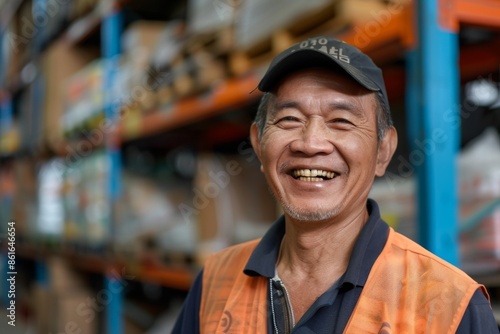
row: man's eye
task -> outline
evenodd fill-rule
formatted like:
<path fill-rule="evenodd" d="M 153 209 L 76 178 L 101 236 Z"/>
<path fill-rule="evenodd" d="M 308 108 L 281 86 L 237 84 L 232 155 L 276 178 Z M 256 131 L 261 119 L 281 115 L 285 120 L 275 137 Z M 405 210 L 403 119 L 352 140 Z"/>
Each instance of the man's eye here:
<path fill-rule="evenodd" d="M 291 122 L 295 121 L 299 121 L 298 118 L 291 116 L 288 116 L 281 118 L 276 122 L 280 123 L 278 122 L 284 122 L 291 121 Z"/>
<path fill-rule="evenodd" d="M 353 124 L 349 120 L 341 118 L 335 118 L 337 119 L 333 119 L 332 122 L 333 123 L 349 124 Z"/>

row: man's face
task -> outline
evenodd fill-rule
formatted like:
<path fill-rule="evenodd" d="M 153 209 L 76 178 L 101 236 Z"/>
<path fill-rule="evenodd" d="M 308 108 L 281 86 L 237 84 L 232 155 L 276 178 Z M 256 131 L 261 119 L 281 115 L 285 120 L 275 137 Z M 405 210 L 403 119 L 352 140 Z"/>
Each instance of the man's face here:
<path fill-rule="evenodd" d="M 275 96 L 268 111 L 266 124 L 260 140 L 258 136 L 256 126 L 252 126 L 251 133 L 252 143 L 261 162 L 263 171 L 271 189 L 280 202 L 287 216 L 300 221 L 321 221 L 336 217 L 343 218 L 365 209 L 367 197 L 375 175 L 382 176 L 396 146 L 388 148 L 384 141 L 378 144 L 376 121 L 376 101 L 374 93 L 365 89 L 350 78 L 331 72 L 320 69 L 309 69 L 292 74 L 284 79 L 275 92 Z"/>

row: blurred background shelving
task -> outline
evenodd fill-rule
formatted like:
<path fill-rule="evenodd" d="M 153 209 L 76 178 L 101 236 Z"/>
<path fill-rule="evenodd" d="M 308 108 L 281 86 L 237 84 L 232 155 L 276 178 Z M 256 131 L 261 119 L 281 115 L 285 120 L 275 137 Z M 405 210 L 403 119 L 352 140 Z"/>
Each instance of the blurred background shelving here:
<path fill-rule="evenodd" d="M 280 212 L 266 185 L 247 136 L 261 94 L 255 88 L 271 58 L 291 44 L 308 36 L 331 35 L 352 43 L 368 53 L 384 71 L 393 118 L 399 133 L 399 146 L 386 177 L 376 180 L 371 195 L 380 203 L 384 217 L 393 227 L 461 267 L 489 287 L 495 307 L 500 301 L 500 65 L 500 4 L 493 0 L 420 0 L 316 0 L 312 1 L 180 0 L 173 1 L 145 0 L 0 0 L 0 234 L 5 235 L 7 221 L 15 221 L 18 275 L 18 320 L 37 333 L 60 332 L 73 323 L 85 333 L 152 333 L 169 331 L 188 289 L 207 255 L 226 246 L 261 236 Z M 437 168 L 449 175 L 437 184 L 448 191 L 426 201 L 436 182 L 428 172 Z M 449 70 L 441 83 L 433 79 L 431 62 Z M 442 142 L 433 137 L 435 127 L 450 139 Z M 6 249 L 2 243 L 2 269 L 5 273 Z M 446 165 L 432 158 L 437 154 L 446 158 Z M 438 217 L 452 218 L 437 225 Z M 2 276 L 2 303 L 6 301 Z"/>

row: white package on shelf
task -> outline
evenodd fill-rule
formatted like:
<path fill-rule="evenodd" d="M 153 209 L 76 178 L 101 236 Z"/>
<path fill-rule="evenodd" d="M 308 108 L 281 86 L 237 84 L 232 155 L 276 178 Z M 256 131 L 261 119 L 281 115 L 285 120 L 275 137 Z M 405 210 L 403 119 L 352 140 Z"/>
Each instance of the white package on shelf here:
<path fill-rule="evenodd" d="M 461 226 L 466 229 L 461 236 L 461 252 L 462 260 L 467 263 L 473 263 L 495 261 L 500 261 L 500 207 L 492 208 L 491 213 L 481 219 L 481 212 L 500 200 L 500 138 L 495 129 L 489 128 L 465 148 L 459 157 L 458 162 L 460 186 L 460 198 L 461 220 L 470 226 Z"/>

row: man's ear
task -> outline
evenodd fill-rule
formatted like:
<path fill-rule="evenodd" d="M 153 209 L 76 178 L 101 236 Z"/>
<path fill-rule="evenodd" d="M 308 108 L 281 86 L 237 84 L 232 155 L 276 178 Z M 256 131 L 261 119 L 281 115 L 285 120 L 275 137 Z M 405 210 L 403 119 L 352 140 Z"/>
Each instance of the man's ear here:
<path fill-rule="evenodd" d="M 377 158 L 375 173 L 376 176 L 381 177 L 385 174 L 386 169 L 389 163 L 393 156 L 397 146 L 398 141 L 396 128 L 392 127 L 386 130 L 384 136 L 379 144 Z"/>
<path fill-rule="evenodd" d="M 250 128 L 250 138 L 252 146 L 260 162 L 262 162 L 261 155 L 260 145 L 260 141 L 258 133 L 259 132 L 257 126 L 255 122 L 253 122 Z M 263 169 L 261 164 L 261 171 Z"/>

